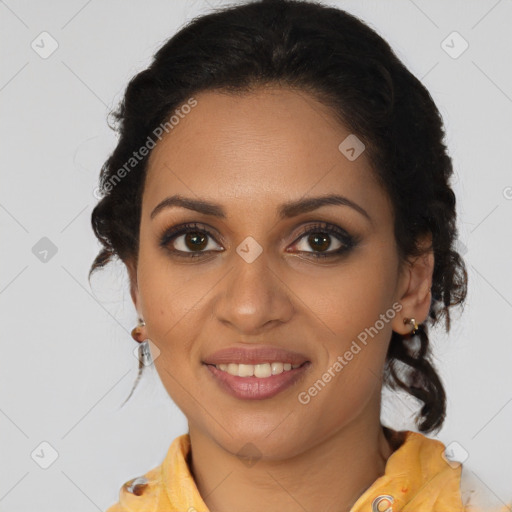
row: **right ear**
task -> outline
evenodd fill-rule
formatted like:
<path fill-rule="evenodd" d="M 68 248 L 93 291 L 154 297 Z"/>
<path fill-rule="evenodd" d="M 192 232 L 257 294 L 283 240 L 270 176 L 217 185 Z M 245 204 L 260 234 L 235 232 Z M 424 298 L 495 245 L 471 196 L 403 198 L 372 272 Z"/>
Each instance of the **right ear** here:
<path fill-rule="evenodd" d="M 125 263 L 127 269 L 129 280 L 130 290 L 130 294 L 139 318 L 143 318 L 140 308 L 140 301 L 138 288 L 137 273 L 136 264 L 132 261 L 130 261 Z"/>

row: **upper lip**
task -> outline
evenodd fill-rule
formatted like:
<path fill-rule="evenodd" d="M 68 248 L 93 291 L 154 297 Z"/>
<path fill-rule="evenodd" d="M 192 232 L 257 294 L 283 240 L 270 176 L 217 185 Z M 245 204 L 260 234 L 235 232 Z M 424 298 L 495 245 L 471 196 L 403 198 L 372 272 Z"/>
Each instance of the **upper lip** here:
<path fill-rule="evenodd" d="M 215 352 L 211 354 L 204 359 L 204 363 L 213 365 L 233 363 L 238 364 L 259 364 L 269 362 L 279 362 L 295 364 L 302 364 L 308 360 L 306 356 L 300 353 L 276 347 L 265 345 L 246 347 L 229 347 Z"/>

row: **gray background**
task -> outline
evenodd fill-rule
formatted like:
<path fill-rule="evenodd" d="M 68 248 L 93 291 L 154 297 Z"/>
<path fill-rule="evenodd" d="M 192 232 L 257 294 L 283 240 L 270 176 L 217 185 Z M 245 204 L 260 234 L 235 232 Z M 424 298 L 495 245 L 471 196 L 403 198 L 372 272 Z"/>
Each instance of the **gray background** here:
<path fill-rule="evenodd" d="M 2 175 L 0 194 L 0 223 L 2 230 L 2 264 L 0 268 L 0 307 L 2 318 L 0 370 L 0 511 L 101 511 L 117 501 L 120 485 L 160 464 L 173 438 L 187 430 L 185 418 L 168 397 L 152 366 L 130 401 L 120 410 L 136 376 L 135 342 L 129 337 L 136 320 L 124 268 L 116 262 L 94 277 L 90 288 L 86 273 L 99 248 L 89 223 L 99 170 L 117 140 L 106 123 L 109 110 L 116 106 L 129 79 L 148 64 L 152 54 L 190 18 L 226 2 L 86 0 L 42 2 L 10 0 L 0 2 L 1 72 L 0 76 Z M 510 150 L 512 137 L 511 1 L 342 0 L 331 3 L 361 17 L 386 39 L 406 65 L 428 87 L 444 118 L 455 171 L 453 184 L 458 200 L 460 246 L 469 270 L 469 297 L 462 315 L 455 315 L 448 337 L 437 331 L 434 357 L 448 392 L 448 418 L 437 438 L 468 458 L 465 463 L 492 493 L 504 501 L 511 494 L 512 456 L 512 339 L 510 328 L 512 293 L 510 222 L 512 215 L 512 172 Z M 384 393 L 383 420 L 391 427 L 415 429 L 411 419 L 419 405 L 405 395 Z M 470 46 L 455 59 L 443 49 L 443 39 L 458 53 L 463 42 L 449 35 L 456 30 Z M 56 51 L 45 59 L 30 46 L 34 40 L 39 52 L 51 50 L 51 40 L 39 34 L 46 30 L 59 45 Z M 51 463 L 52 448 L 59 456 L 46 470 L 39 466 Z"/>

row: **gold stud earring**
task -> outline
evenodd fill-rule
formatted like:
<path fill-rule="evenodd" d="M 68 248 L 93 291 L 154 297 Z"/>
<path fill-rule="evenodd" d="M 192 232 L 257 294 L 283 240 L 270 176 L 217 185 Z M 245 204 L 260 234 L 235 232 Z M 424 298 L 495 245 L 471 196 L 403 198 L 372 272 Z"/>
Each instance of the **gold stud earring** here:
<path fill-rule="evenodd" d="M 413 330 L 410 333 L 410 335 L 414 336 L 418 330 L 419 325 L 416 322 L 414 318 L 404 318 L 403 323 L 405 324 L 409 324 L 409 323 L 413 326 Z"/>

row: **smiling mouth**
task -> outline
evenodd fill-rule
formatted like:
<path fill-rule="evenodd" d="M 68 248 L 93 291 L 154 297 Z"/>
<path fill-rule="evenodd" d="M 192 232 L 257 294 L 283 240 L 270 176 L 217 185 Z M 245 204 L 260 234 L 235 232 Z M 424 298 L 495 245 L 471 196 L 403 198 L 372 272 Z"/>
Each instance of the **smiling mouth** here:
<path fill-rule="evenodd" d="M 311 361 L 305 361 L 301 364 L 286 363 L 275 361 L 255 364 L 231 363 L 203 363 L 216 383 L 228 394 L 239 399 L 250 400 L 260 400 L 270 398 L 282 392 L 302 380 L 308 372 L 311 365 Z"/>
<path fill-rule="evenodd" d="M 244 377 L 250 377 L 267 378 L 287 372 L 300 367 L 309 361 L 307 361 L 301 364 L 295 364 L 279 362 L 270 362 L 255 364 L 249 364 L 227 363 L 212 365 L 219 370 L 233 376 Z"/>

